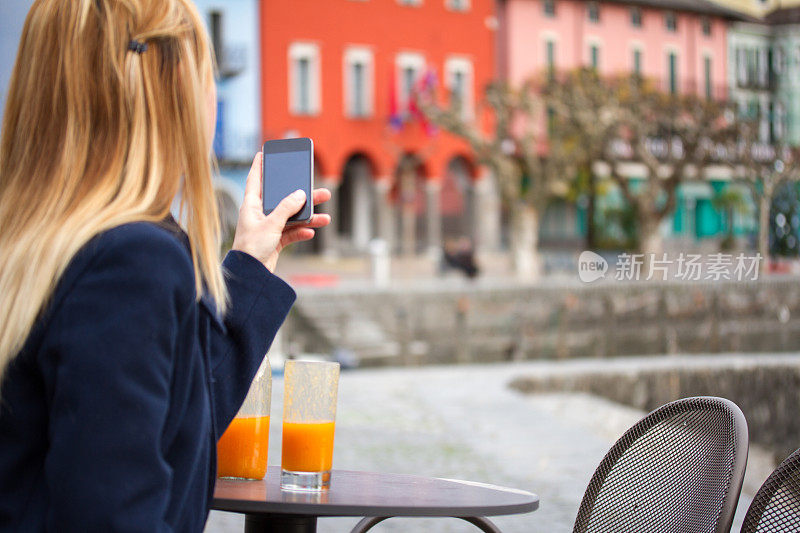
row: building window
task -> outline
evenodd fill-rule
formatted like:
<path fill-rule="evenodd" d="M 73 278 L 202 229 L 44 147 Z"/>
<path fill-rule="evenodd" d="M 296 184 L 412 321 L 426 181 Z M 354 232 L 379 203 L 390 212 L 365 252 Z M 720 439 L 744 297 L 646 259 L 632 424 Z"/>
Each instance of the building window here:
<path fill-rule="evenodd" d="M 677 19 L 677 15 L 673 12 L 667 12 L 665 15 L 665 24 L 667 31 L 672 32 L 676 32 L 677 30 L 678 23 Z"/>
<path fill-rule="evenodd" d="M 642 10 L 638 7 L 631 7 L 630 9 L 631 25 L 636 28 L 642 28 Z"/>
<path fill-rule="evenodd" d="M 787 62 L 786 59 L 786 54 L 782 46 L 776 46 L 773 51 L 773 66 L 774 72 L 778 74 L 782 74 L 786 69 Z"/>
<path fill-rule="evenodd" d="M 758 85 L 762 88 L 768 88 L 769 80 L 769 69 L 770 71 L 769 53 L 768 49 L 762 48 L 757 51 L 756 67 L 758 74 Z"/>
<path fill-rule="evenodd" d="M 772 126 L 771 131 L 772 142 L 775 143 L 782 140 L 785 135 L 786 113 L 785 106 L 779 102 L 774 104 L 770 103 L 771 109 L 771 116 Z"/>
<path fill-rule="evenodd" d="M 794 58 L 793 65 L 797 67 L 798 66 L 800 66 L 800 46 L 798 46 L 794 51 Z M 800 74 L 800 68 L 795 71 Z"/>
<path fill-rule="evenodd" d="M 702 32 L 704 36 L 711 36 L 712 34 L 712 26 L 711 21 L 708 17 L 704 17 L 701 22 L 702 28 Z"/>
<path fill-rule="evenodd" d="M 591 44 L 590 47 L 590 66 L 595 70 L 599 68 L 600 62 L 600 47 L 596 44 Z"/>
<path fill-rule="evenodd" d="M 704 57 L 704 71 L 705 91 L 705 95 L 706 99 L 711 100 L 713 96 L 712 77 L 712 58 L 708 56 Z"/>
<path fill-rule="evenodd" d="M 642 50 L 636 47 L 633 51 L 633 66 L 632 71 L 635 76 L 642 76 Z"/>
<path fill-rule="evenodd" d="M 760 107 L 759 103 L 757 99 L 751 99 L 747 104 L 747 111 L 746 116 L 752 120 L 758 118 L 760 113 L 759 112 Z"/>
<path fill-rule="evenodd" d="M 359 117 L 366 115 L 365 94 L 365 69 L 365 64 L 360 62 L 355 62 L 350 65 L 350 77 L 351 81 L 350 98 L 350 115 Z"/>
<path fill-rule="evenodd" d="M 753 85 L 756 83 L 758 74 L 758 54 L 756 49 L 749 48 L 745 50 L 745 69 L 746 74 L 745 79 L 745 85 Z"/>
<path fill-rule="evenodd" d="M 555 0 L 543 0 L 543 11 L 546 16 L 551 18 L 556 16 L 556 11 Z"/>
<path fill-rule="evenodd" d="M 243 45 L 230 46 L 226 43 L 225 34 L 225 16 L 223 11 L 217 10 L 212 10 L 208 12 L 208 29 L 212 47 L 216 62 L 216 74 L 219 78 L 224 80 L 240 74 L 247 69 L 247 51 Z"/>
<path fill-rule="evenodd" d="M 220 61 L 222 57 L 222 13 L 219 11 L 211 11 L 209 14 L 209 32 L 214 53 L 217 61 Z"/>
<path fill-rule="evenodd" d="M 293 43 L 289 49 L 289 65 L 290 81 L 289 85 L 290 95 L 289 99 L 290 111 L 296 115 L 313 115 L 320 113 L 319 47 L 314 43 Z"/>
<path fill-rule="evenodd" d="M 403 111 L 409 111 L 411 99 L 415 92 L 418 79 L 420 75 L 418 70 L 411 66 L 407 66 L 402 69 L 401 84 L 401 100 L 403 103 Z"/>
<path fill-rule="evenodd" d="M 776 118 L 776 110 L 775 105 L 771 100 L 767 106 L 767 112 L 766 116 L 769 123 L 769 142 L 774 143 L 779 139 L 778 135 Z"/>
<path fill-rule="evenodd" d="M 599 5 L 597 1 L 590 1 L 587 5 L 587 15 L 589 21 L 595 23 L 599 23 L 600 19 L 600 9 Z"/>
<path fill-rule="evenodd" d="M 669 52 L 667 57 L 668 63 L 668 89 L 669 93 L 674 95 L 678 93 L 678 87 L 677 56 L 677 52 Z"/>
<path fill-rule="evenodd" d="M 738 48 L 735 50 L 736 66 L 736 77 L 739 88 L 747 85 L 748 76 L 747 59 L 746 50 L 742 48 Z"/>
<path fill-rule="evenodd" d="M 547 73 L 549 81 L 554 79 L 556 66 L 555 63 L 555 41 L 548 39 L 545 44 L 545 52 Z"/>
<path fill-rule="evenodd" d="M 470 120 L 474 115 L 474 83 L 473 66 L 470 59 L 462 57 L 451 57 L 445 61 L 445 81 L 446 87 L 450 95 L 451 104 L 459 106 L 461 110 L 462 119 Z"/>
<path fill-rule="evenodd" d="M 760 105 L 756 103 L 760 119 L 760 137 L 763 142 L 770 142 L 772 133 L 772 119 L 771 114 L 773 110 L 773 104 L 770 100 Z"/>
<path fill-rule="evenodd" d="M 311 113 L 310 98 L 310 58 L 302 57 L 295 60 L 295 78 L 297 81 L 296 106 L 295 111 L 300 114 L 307 114 Z"/>
<path fill-rule="evenodd" d="M 351 118 L 362 118 L 371 116 L 373 112 L 373 54 L 369 48 L 361 47 L 348 47 L 344 55 L 344 75 L 345 115 Z"/>
<path fill-rule="evenodd" d="M 425 65 L 425 59 L 421 54 L 415 53 L 402 53 L 397 55 L 396 62 L 398 89 L 397 93 L 399 97 L 399 110 L 406 115 L 410 109 L 410 104 L 424 71 Z"/>
<path fill-rule="evenodd" d="M 445 6 L 450 10 L 454 11 L 465 12 L 470 9 L 470 0 L 445 0 Z"/>

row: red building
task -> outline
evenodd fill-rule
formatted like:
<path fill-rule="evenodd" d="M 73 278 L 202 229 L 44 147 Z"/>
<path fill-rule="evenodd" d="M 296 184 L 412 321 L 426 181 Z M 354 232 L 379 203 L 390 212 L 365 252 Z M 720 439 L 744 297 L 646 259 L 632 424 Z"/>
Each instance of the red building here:
<path fill-rule="evenodd" d="M 471 113 L 486 84 L 495 76 L 495 33 L 497 26 L 493 0 L 262 0 L 260 4 L 262 124 L 264 138 L 307 136 L 314 140 L 318 184 L 334 189 L 334 200 L 329 207 L 336 219 L 336 232 L 331 231 L 317 244 L 329 250 L 362 251 L 377 236 L 408 252 L 440 246 L 446 237 L 467 236 L 478 240 L 497 231 L 482 220 L 480 234 L 472 214 L 482 207 L 483 190 L 492 185 L 477 170 L 467 145 L 449 134 L 434 131 L 417 117 L 408 93 L 423 83 L 436 84 L 441 94 L 457 95 L 464 104 L 464 113 Z"/>

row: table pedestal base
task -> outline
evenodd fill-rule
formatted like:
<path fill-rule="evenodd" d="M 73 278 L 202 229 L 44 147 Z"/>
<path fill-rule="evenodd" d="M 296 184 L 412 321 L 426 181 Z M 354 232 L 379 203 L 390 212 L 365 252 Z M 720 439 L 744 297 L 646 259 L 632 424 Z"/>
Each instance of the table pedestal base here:
<path fill-rule="evenodd" d="M 317 518 L 313 516 L 273 514 L 247 514 L 245 518 L 245 533 L 316 533 Z"/>
<path fill-rule="evenodd" d="M 482 531 L 486 533 L 501 533 L 500 531 L 491 521 L 484 517 L 452 517 L 455 518 L 459 518 L 474 525 Z M 351 533 L 364 533 L 366 532 L 379 523 L 391 517 L 366 517 L 359 522 L 351 531 Z"/>

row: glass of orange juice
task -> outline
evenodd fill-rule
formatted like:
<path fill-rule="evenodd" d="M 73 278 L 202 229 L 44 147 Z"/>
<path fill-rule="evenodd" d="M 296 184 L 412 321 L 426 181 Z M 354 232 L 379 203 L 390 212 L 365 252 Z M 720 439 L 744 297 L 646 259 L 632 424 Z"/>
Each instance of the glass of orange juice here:
<path fill-rule="evenodd" d="M 217 443 L 217 476 L 221 478 L 260 480 L 264 478 L 267 470 L 272 379 L 269 359 L 265 357 L 254 378 L 244 402 L 236 416 Z"/>
<path fill-rule="evenodd" d="M 285 363 L 284 378 L 284 398 L 282 435 L 281 488 L 287 490 L 318 491 L 330 488 L 338 383 L 340 368 L 338 363 L 314 361 L 300 361 L 290 360 Z"/>

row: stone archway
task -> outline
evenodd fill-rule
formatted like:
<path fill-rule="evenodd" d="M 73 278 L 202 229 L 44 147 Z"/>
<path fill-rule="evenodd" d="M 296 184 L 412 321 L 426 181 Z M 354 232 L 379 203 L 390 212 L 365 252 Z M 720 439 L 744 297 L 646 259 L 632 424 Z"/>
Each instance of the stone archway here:
<path fill-rule="evenodd" d="M 450 159 L 445 170 L 440 193 L 440 205 L 442 220 L 442 240 L 455 239 L 466 237 L 474 242 L 475 236 L 475 197 L 474 180 L 475 170 L 470 160 L 464 156 L 458 155 Z"/>
<path fill-rule="evenodd" d="M 369 157 L 362 153 L 356 153 L 349 157 L 342 171 L 342 178 L 337 191 L 337 232 L 339 237 L 340 249 L 345 252 L 363 252 L 367 250 L 370 240 L 377 235 L 374 186 L 375 175 L 374 170 L 374 165 Z"/>
<path fill-rule="evenodd" d="M 427 243 L 426 206 L 426 199 L 425 186 L 427 174 L 424 164 L 416 154 L 406 153 L 399 160 L 396 167 L 393 195 L 397 206 L 397 226 L 399 230 L 399 250 L 404 255 L 414 255 L 424 250 Z"/>

